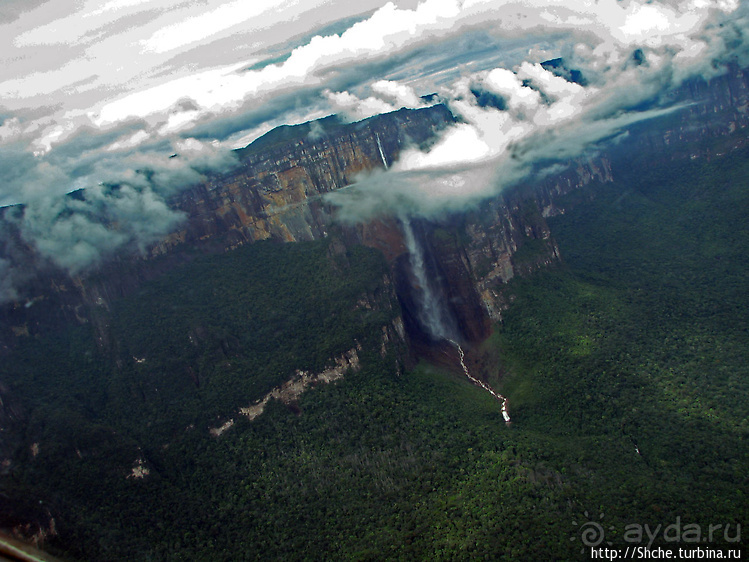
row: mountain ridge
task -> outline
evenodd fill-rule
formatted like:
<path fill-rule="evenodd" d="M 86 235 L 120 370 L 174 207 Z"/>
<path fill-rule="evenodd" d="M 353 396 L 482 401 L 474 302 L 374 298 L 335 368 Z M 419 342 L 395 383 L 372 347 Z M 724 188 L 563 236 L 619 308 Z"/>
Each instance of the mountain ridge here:
<path fill-rule="evenodd" d="M 322 372 L 355 343 L 345 339 L 353 333 L 363 341 L 362 374 L 375 363 L 412 366 L 419 357 L 458 369 L 453 347 L 436 341 L 419 319 L 419 292 L 413 281 L 413 267 L 398 217 L 383 217 L 355 227 L 329 222 L 329 209 L 315 197 L 355 174 L 382 165 L 376 134 L 382 134 L 383 154 L 391 162 L 406 139 L 388 115 L 379 117 L 381 129 L 360 123 L 344 128 L 340 145 L 328 139 L 326 156 L 316 159 L 306 142 L 288 139 L 270 151 L 249 156 L 245 168 L 214 184 L 199 186 L 175 196 L 191 218 L 183 235 L 154 247 L 149 259 L 121 257 L 84 277 L 51 276 L 30 301 L 14 303 L 1 309 L 4 352 L 11 356 L 18 347 L 72 325 L 84 337 L 93 337 L 105 364 L 98 376 L 111 385 L 71 407 L 73 428 L 93 423 L 94 430 L 63 436 L 58 446 L 49 436 L 61 430 L 27 407 L 28 401 L 0 379 L 3 474 L 12 477 L 15 470 L 31 468 L 38 453 L 45 459 L 50 445 L 65 450 L 71 459 L 109 459 L 97 474 L 115 477 L 148 473 L 125 483 L 146 486 L 159 479 L 170 447 L 224 426 L 236 410 L 273 393 L 297 371 Z M 576 161 L 563 172 L 503 193 L 478 208 L 431 219 L 413 219 L 413 227 L 425 253 L 428 270 L 454 319 L 471 366 L 483 362 L 481 346 L 509 305 L 505 287 L 510 280 L 559 264 L 563 257 L 546 221 L 594 198 L 596 185 L 611 184 L 623 166 L 641 165 L 720 158 L 722 153 L 745 145 L 747 87 L 743 70 L 716 81 L 716 95 L 654 123 L 636 125 L 614 150 Z M 284 338 L 284 329 L 307 329 L 296 296 L 338 281 L 342 290 L 351 271 L 357 267 L 361 278 L 344 311 L 324 291 L 316 297 L 328 307 L 312 337 L 331 335 L 326 349 L 308 357 L 295 347 L 299 362 L 275 372 L 262 371 L 275 357 L 239 339 Z M 10 525 L 31 537 L 41 529 L 54 530 L 55 508 L 30 507 L 20 502 Z M 431 129 L 447 119 L 444 109 L 401 112 L 428 143 Z M 215 271 L 233 271 L 233 291 L 247 302 L 266 301 L 270 309 L 246 309 L 237 302 L 221 302 L 222 280 L 214 279 Z M 279 265 L 261 300 L 243 287 L 251 271 L 258 283 L 269 283 L 262 270 L 276 252 L 291 256 Z M 179 324 L 160 339 L 138 336 L 139 327 L 152 322 L 151 331 L 177 316 Z M 200 405 L 200 424 L 190 429 L 188 412 L 175 411 L 174 401 Z M 65 373 L 65 364 L 34 367 L 42 381 Z M 180 277 L 187 266 L 200 263 L 201 279 Z M 319 260 L 297 271 L 292 264 L 307 253 Z M 117 413 L 99 411 L 94 399 L 112 400 Z M 131 410 L 148 412 L 146 427 L 127 417 Z M 236 309 L 246 315 L 227 328 L 222 322 Z M 133 327 L 116 325 L 126 304 Z M 245 255 L 253 255 L 255 271 L 239 269 Z M 77 346 L 67 352 L 70 365 L 79 365 Z M 127 420 L 126 430 L 108 424 L 112 419 Z M 287 214 L 271 215 L 269 211 L 291 205 Z M 378 250 L 386 258 L 379 262 L 365 246 Z M 686 85 L 687 94 L 713 91 Z M 281 305 L 288 319 L 269 313 Z M 249 369 L 258 380 L 245 380 L 242 369 Z M 318 268 L 326 271 L 316 282 L 309 281 Z M 295 298 L 280 299 L 290 286 Z M 414 116 L 437 115 L 420 123 Z M 151 434 L 159 437 L 142 451 Z M 343 325 L 345 334 L 329 335 Z M 282 406 L 272 400 L 268 411 Z M 300 243 L 276 246 L 273 241 Z M 164 295 L 172 295 L 164 311 Z M 196 320 L 192 307 L 201 311 Z M 148 294 L 137 293 L 147 285 Z"/>

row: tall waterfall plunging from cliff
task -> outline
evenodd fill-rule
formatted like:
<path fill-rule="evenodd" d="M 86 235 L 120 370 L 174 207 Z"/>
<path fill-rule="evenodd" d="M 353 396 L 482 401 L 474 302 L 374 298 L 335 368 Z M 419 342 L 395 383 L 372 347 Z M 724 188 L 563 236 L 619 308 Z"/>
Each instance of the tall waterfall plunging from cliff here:
<path fill-rule="evenodd" d="M 408 216 L 404 214 L 399 214 L 399 219 L 402 225 L 405 243 L 409 253 L 409 260 L 415 284 L 411 283 L 417 305 L 417 315 L 420 324 L 432 338 L 438 342 L 449 342 L 457 350 L 461 367 L 466 377 L 473 383 L 489 393 L 500 402 L 503 419 L 507 425 L 512 424 L 508 409 L 508 401 L 506 397 L 496 392 L 486 383 L 472 375 L 466 362 L 464 349 L 458 341 L 458 335 L 459 331 L 448 306 L 442 300 L 438 282 L 436 286 L 430 271 L 437 272 L 435 267 L 428 268 L 424 249 L 419 240 Z"/>
<path fill-rule="evenodd" d="M 383 163 L 386 170 L 389 169 L 389 166 L 386 159 L 382 146 L 379 136 L 376 132 L 375 134 L 376 140 L 381 158 Z"/>
<path fill-rule="evenodd" d="M 432 281 L 427 273 L 426 265 L 423 250 L 415 234 L 409 218 L 405 215 L 401 215 L 400 220 L 403 226 L 404 237 L 410 260 L 411 268 L 416 279 L 418 294 L 417 300 L 419 305 L 418 314 L 420 322 L 433 338 L 438 339 L 452 340 L 455 336 L 455 332 L 449 312 L 441 301 Z"/>

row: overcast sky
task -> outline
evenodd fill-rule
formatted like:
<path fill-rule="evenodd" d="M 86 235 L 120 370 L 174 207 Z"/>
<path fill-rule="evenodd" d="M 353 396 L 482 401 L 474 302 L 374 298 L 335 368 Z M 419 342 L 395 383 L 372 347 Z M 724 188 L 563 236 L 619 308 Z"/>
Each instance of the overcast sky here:
<path fill-rule="evenodd" d="M 172 228 L 181 220 L 163 205 L 167 194 L 199 180 L 201 171 L 231 166 L 231 151 L 280 124 L 301 122 L 338 112 L 353 120 L 403 107 L 420 107 L 420 96 L 438 91 L 465 123 L 450 130 L 430 154 L 408 151 L 391 172 L 404 181 L 388 183 L 420 196 L 428 184 L 445 200 L 486 193 L 511 146 L 526 142 L 533 156 L 571 156 L 630 122 L 650 116 L 634 114 L 630 109 L 689 75 L 708 73 L 712 61 L 743 55 L 747 7 L 738 0 L 404 0 L 386 3 L 374 0 L 2 0 L 0 16 L 0 205 L 27 204 L 21 232 L 42 253 L 73 272 L 126 243 L 148 244 Z M 538 63 L 560 55 L 586 75 L 586 86 L 571 83 L 544 70 Z M 92 194 L 86 208 L 73 209 L 58 196 L 85 186 Z M 470 90 L 490 92 L 506 101 L 503 110 L 478 105 Z M 127 187 L 113 197 L 95 185 L 113 181 Z M 118 232 L 91 218 L 99 211 L 118 221 Z M 544 144 L 537 141 L 552 129 L 563 140 Z M 642 52 L 645 64 L 633 64 L 635 50 Z M 147 183 L 135 170 L 153 171 Z"/>

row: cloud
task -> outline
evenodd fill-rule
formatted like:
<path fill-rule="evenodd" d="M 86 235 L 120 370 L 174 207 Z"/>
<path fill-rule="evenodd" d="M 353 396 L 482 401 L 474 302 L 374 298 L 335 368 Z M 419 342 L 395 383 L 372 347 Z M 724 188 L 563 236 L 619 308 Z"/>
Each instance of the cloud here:
<path fill-rule="evenodd" d="M 281 63 L 269 65 L 257 70 L 241 71 L 247 64 L 243 62 L 190 75 L 121 98 L 106 104 L 90 117 L 99 127 L 148 112 L 164 112 L 186 92 L 191 92 L 191 96 L 205 112 L 216 112 L 222 109 L 233 110 L 246 99 L 259 97 L 267 93 L 320 84 L 326 79 L 326 72 L 336 72 L 336 67 L 354 64 L 364 60 L 391 54 L 411 44 L 424 41 L 433 33 L 448 32 L 459 11 L 457 3 L 450 0 L 425 0 L 413 10 L 401 10 L 389 1 L 368 19 L 356 23 L 339 35 L 315 36 L 307 43 L 294 49 L 288 58 Z"/>
<path fill-rule="evenodd" d="M 0 166 L 4 171 L 5 175 L 0 186 L 0 205 L 15 204 L 19 193 L 23 194 L 24 199 L 34 198 L 39 194 L 55 193 L 59 194 L 61 190 L 56 186 L 62 186 L 62 192 L 70 191 L 69 177 L 59 166 L 48 161 L 39 161 L 22 146 L 16 145 L 9 145 L 0 150 Z"/>
<path fill-rule="evenodd" d="M 345 201 L 367 200 L 360 208 L 385 208 L 407 199 L 418 213 L 471 204 L 530 172 L 539 161 L 573 157 L 637 120 L 659 115 L 659 94 L 695 73 L 716 73 L 714 61 L 732 58 L 749 65 L 746 35 L 749 7 L 734 0 L 602 0 L 571 3 L 565 0 L 428 0 L 399 5 L 374 1 L 347 3 L 311 0 L 247 6 L 238 2 L 188 2 L 112 0 L 105 3 L 84 1 L 26 5 L 11 4 L 13 25 L 0 23 L 0 62 L 4 68 L 1 84 L 0 165 L 4 171 L 0 204 L 25 203 L 24 217 L 18 224 L 26 241 L 46 258 L 71 271 L 86 269 L 103 256 L 124 247 L 140 250 L 178 224 L 181 217 L 167 209 L 166 200 L 178 190 L 201 180 L 206 171 L 232 165 L 229 149 L 246 143 L 277 125 L 299 123 L 340 111 L 353 120 L 397 108 L 423 106 L 422 95 L 438 92 L 462 122 L 446 131 L 430 150 L 406 149 L 387 175 L 375 175 L 334 196 L 344 209 L 353 207 Z M 559 56 L 586 78 L 579 83 L 561 69 L 539 65 L 542 60 Z M 2 286 L 14 286 L 4 256 Z M 66 192 L 86 187 L 84 198 L 63 197 Z M 68 244 L 56 243 L 51 232 Z M 313 126 L 309 134 L 324 134 Z"/>
<path fill-rule="evenodd" d="M 17 300 L 19 296 L 16 287 L 16 268 L 11 261 L 0 257 L 0 303 Z"/>
<path fill-rule="evenodd" d="M 405 84 L 401 84 L 397 82 L 388 80 L 378 80 L 371 85 L 372 91 L 381 98 L 388 99 L 392 102 L 395 107 L 399 108 L 403 107 L 414 108 L 422 107 L 424 104 L 423 100 L 418 97 L 413 89 Z"/>
<path fill-rule="evenodd" d="M 362 99 L 347 91 L 334 92 L 327 89 L 321 92 L 334 112 L 343 116 L 351 121 L 358 121 L 378 114 L 391 112 L 404 107 L 411 108 L 418 108 L 427 106 L 424 100 L 417 96 L 413 89 L 406 85 L 391 81 L 381 80 L 372 84 L 370 88 L 374 95 Z"/>
<path fill-rule="evenodd" d="M 210 11 L 201 13 L 160 29 L 141 43 L 145 50 L 161 53 L 173 50 L 205 39 L 257 17 L 277 7 L 278 3 L 271 0 L 256 0 L 251 3 L 240 0 L 221 5 Z"/>
<path fill-rule="evenodd" d="M 433 146 L 429 152 L 423 152 L 417 149 L 411 149 L 404 151 L 393 169 L 407 171 L 412 170 L 434 168 L 447 168 L 458 163 L 464 163 L 479 162 L 486 159 L 492 152 L 493 148 L 484 139 L 480 128 L 470 124 L 458 124 L 452 128 Z"/>
<path fill-rule="evenodd" d="M 19 18 L 22 13 L 51 0 L 5 0 L 0 6 L 0 23 L 9 23 L 14 21 Z"/>
<path fill-rule="evenodd" d="M 596 41 L 576 43 L 567 53 L 567 63 L 580 70 L 585 80 L 573 80 L 568 69 L 525 61 L 510 69 L 501 67 L 467 74 L 442 88 L 440 94 L 460 122 L 444 131 L 442 137 L 428 150 L 413 148 L 404 151 L 388 172 L 360 178 L 359 183 L 340 193 L 331 194 L 328 199 L 339 207 L 341 219 L 355 221 L 405 208 L 415 214 L 428 215 L 470 206 L 531 174 L 586 153 L 635 122 L 658 117 L 681 108 L 661 105 L 661 94 L 714 61 L 702 57 L 723 51 L 724 35 L 708 25 L 703 13 L 677 12 L 669 6 L 630 4 L 606 13 L 610 25 L 597 30 Z M 566 8 L 559 7 L 554 23 L 569 22 L 572 16 Z M 587 14 L 577 13 L 575 21 L 602 15 L 595 10 Z M 681 36 L 687 28 L 692 35 Z M 545 11 L 539 17 L 550 19 Z M 640 64 L 633 58 L 636 51 Z"/>
<path fill-rule="evenodd" d="M 483 81 L 484 87 L 488 90 L 496 93 L 505 99 L 510 110 L 522 113 L 526 111 L 533 111 L 540 105 L 542 101 L 540 93 L 532 88 L 523 84 L 522 80 L 516 73 L 504 68 L 496 68 L 489 72 Z"/>
<path fill-rule="evenodd" d="M 681 108 L 652 110 L 593 121 L 573 120 L 558 128 L 534 129 L 516 142 L 504 141 L 502 147 L 488 145 L 482 137 L 479 127 L 461 123 L 450 129 L 439 143 L 428 153 L 411 148 L 388 170 L 361 176 L 356 183 L 348 187 L 326 195 L 326 200 L 337 207 L 337 217 L 344 222 L 355 223 L 395 213 L 404 213 L 427 217 L 441 216 L 446 212 L 475 208 L 487 198 L 496 195 L 504 189 L 532 177 L 539 178 L 566 168 L 565 162 L 598 151 L 599 143 L 614 138 L 626 127 L 636 122 L 659 117 Z M 434 150 L 445 151 L 453 158 L 431 157 Z"/>
<path fill-rule="evenodd" d="M 313 141 L 318 140 L 326 136 L 326 132 L 322 124 L 318 121 L 313 121 L 310 126 L 310 129 L 308 134 L 308 138 Z"/>
<path fill-rule="evenodd" d="M 282 14 L 301 9 L 288 1 L 272 9 L 261 3 L 249 8 L 237 2 L 222 4 L 208 2 L 201 8 L 186 5 L 167 11 L 164 3 L 111 2 L 102 7 L 86 6 L 68 16 L 28 30 L 14 39 L 16 47 L 46 44 L 83 45 L 86 51 L 52 70 L 28 74 L 0 83 L 0 92 L 10 99 L 32 95 L 53 97 L 66 90 L 80 96 L 87 91 L 92 98 L 106 87 L 110 94 L 92 107 L 69 109 L 63 117 L 45 126 L 35 144 L 36 152 L 47 152 L 84 126 L 109 127 L 134 118 L 149 121 L 151 137 L 182 133 L 247 105 L 262 106 L 279 96 L 305 89 L 333 92 L 327 98 L 331 111 L 346 106 L 355 118 L 386 107 L 377 100 L 413 107 L 414 103 L 394 80 L 369 79 L 374 96 L 365 97 L 343 84 L 332 84 L 344 75 L 354 75 L 360 65 L 434 46 L 463 35 L 466 30 L 482 28 L 497 36 L 514 37 L 563 32 L 577 37 L 587 34 L 593 39 L 586 41 L 600 60 L 623 45 L 644 42 L 653 47 L 675 47 L 682 56 L 699 57 L 706 45 L 688 35 L 699 27 L 713 8 L 699 1 L 673 6 L 663 3 L 617 2 L 613 0 L 569 5 L 559 0 L 489 1 L 425 0 L 409 10 L 387 3 L 341 32 L 317 35 L 292 50 L 283 60 L 256 68 L 246 59 L 227 59 L 228 63 L 189 70 L 171 68 L 167 52 L 187 48 L 194 52 L 204 40 L 244 34 L 278 22 Z M 441 72 L 454 72 L 461 53 L 441 52 L 427 75 L 435 86 Z M 188 91 L 194 103 L 190 111 L 173 111 Z M 108 29 L 126 18 L 136 18 L 134 26 Z M 87 42 L 88 33 L 103 34 L 103 41 Z M 316 1 L 303 4 L 306 10 L 321 9 Z M 148 68 L 160 68 L 159 75 L 147 78 Z M 364 100 L 360 105 L 346 97 L 347 93 Z M 733 5 L 726 1 L 718 6 L 729 10 Z M 133 92 L 130 83 L 143 84 Z M 481 57 L 498 56 L 482 51 Z M 71 22 L 80 20 L 84 23 L 75 27 Z M 470 55 L 480 56 L 475 48 Z"/>
<path fill-rule="evenodd" d="M 73 274 L 77 274 L 115 252 L 124 248 L 144 252 L 148 245 L 156 241 L 174 229 L 183 218 L 181 214 L 170 209 L 162 197 L 149 186 L 136 186 L 125 184 L 117 187 L 99 186 L 90 187 L 78 198 L 50 198 L 25 207 L 15 223 L 22 237 L 33 245 L 40 256 Z"/>
<path fill-rule="evenodd" d="M 370 117 L 377 114 L 390 112 L 396 109 L 393 105 L 379 98 L 372 96 L 362 99 L 348 92 L 333 92 L 329 90 L 325 90 L 323 94 L 327 99 L 334 111 L 346 117 L 351 121 L 356 121 Z"/>
<path fill-rule="evenodd" d="M 144 253 L 150 245 L 172 232 L 184 219 L 184 215 L 169 206 L 168 201 L 173 194 L 187 186 L 206 181 L 205 173 L 230 171 L 237 162 L 235 155 L 225 149 L 193 139 L 174 140 L 169 146 L 178 155 L 167 159 L 162 155 L 163 149 L 152 152 L 113 152 L 106 158 L 97 157 L 85 166 L 85 189 L 66 196 L 67 189 L 55 191 L 50 184 L 73 185 L 71 165 L 83 165 L 79 160 L 67 161 L 56 153 L 56 163 L 27 156 L 27 166 L 22 178 L 27 202 L 21 207 L 5 209 L 5 226 L 12 225 L 20 240 L 33 249 L 38 258 L 74 274 L 85 271 L 116 252 L 124 250 Z M 25 259 L 16 252 L 14 262 L 6 246 L 0 253 L 3 261 L 0 265 L 0 298 L 17 298 L 18 280 Z"/>

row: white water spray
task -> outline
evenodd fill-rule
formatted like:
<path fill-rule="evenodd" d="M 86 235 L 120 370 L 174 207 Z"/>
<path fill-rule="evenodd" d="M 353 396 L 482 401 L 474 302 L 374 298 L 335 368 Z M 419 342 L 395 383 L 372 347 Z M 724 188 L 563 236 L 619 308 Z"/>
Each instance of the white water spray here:
<path fill-rule="evenodd" d="M 417 282 L 422 299 L 419 309 L 419 316 L 422 323 L 434 338 L 450 340 L 452 332 L 449 327 L 449 322 L 444 308 L 440 304 L 437 294 L 433 288 L 426 271 L 423 252 L 421 247 L 417 240 L 408 216 L 401 215 L 400 219 L 403 226 L 405 243 L 409 252 L 411 267 Z"/>
<path fill-rule="evenodd" d="M 499 401 L 501 402 L 501 409 L 504 420 L 506 424 L 512 423 L 508 411 L 507 398 L 502 395 L 497 393 L 485 383 L 473 377 L 470 373 L 464 359 L 465 354 L 460 344 L 453 340 L 448 340 L 456 347 L 459 353 L 460 362 L 465 375 L 475 384 L 488 392 Z"/>
<path fill-rule="evenodd" d="M 389 166 L 386 159 L 381 143 L 380 139 L 378 134 L 376 132 L 375 136 L 381 158 L 383 163 L 386 170 L 389 169 Z"/>

